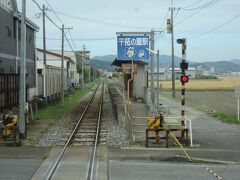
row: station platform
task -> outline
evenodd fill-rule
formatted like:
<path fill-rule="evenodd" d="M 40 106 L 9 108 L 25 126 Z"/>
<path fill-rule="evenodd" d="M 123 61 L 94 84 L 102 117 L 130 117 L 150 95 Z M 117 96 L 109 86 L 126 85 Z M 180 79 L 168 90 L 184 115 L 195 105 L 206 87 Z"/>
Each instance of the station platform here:
<path fill-rule="evenodd" d="M 164 117 L 165 127 L 158 127 L 153 129 L 148 127 L 148 123 L 149 117 L 153 118 L 160 115 L 152 112 L 147 104 L 142 102 L 141 100 L 137 101 L 131 101 L 133 100 L 128 101 L 127 96 L 127 92 L 123 90 L 121 84 L 116 83 L 109 86 L 109 91 L 112 102 L 114 114 L 117 120 L 119 125 L 128 130 L 130 143 L 132 145 L 138 145 L 148 147 L 148 146 L 159 147 L 168 147 L 174 143 L 174 141 L 171 137 L 170 132 L 174 134 L 182 143 L 186 144 L 190 144 L 190 139 L 188 133 L 188 127 L 181 125 L 182 118 L 179 116 L 177 116 L 177 111 L 169 111 L 168 117 Z M 161 99 L 162 104 L 169 107 L 171 109 L 170 105 L 166 102 Z M 182 133 L 187 134 L 182 136 Z M 178 107 L 174 107 L 175 109 Z"/>

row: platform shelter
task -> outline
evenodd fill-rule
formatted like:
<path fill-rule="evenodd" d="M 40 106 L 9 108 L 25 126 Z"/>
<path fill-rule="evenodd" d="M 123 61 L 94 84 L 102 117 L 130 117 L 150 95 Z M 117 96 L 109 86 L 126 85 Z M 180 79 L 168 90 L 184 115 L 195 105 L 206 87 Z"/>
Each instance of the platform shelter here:
<path fill-rule="evenodd" d="M 148 63 L 143 61 L 133 61 L 133 66 L 131 60 L 123 60 L 115 59 L 112 63 L 113 66 L 117 66 L 117 72 L 123 76 L 123 86 L 125 91 L 129 90 L 128 89 L 128 82 L 131 78 L 132 74 L 132 66 L 133 68 L 133 78 L 130 82 L 129 94 L 133 101 L 141 101 L 145 103 L 147 100 L 148 77 L 148 73 L 147 68 Z"/>

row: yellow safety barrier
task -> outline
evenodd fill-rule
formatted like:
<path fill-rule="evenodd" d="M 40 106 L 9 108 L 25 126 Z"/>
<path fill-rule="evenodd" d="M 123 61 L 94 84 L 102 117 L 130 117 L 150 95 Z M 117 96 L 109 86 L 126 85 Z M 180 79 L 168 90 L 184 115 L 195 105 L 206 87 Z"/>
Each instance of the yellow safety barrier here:
<path fill-rule="evenodd" d="M 148 117 L 147 120 L 148 129 L 153 130 L 160 127 L 160 117 Z"/>

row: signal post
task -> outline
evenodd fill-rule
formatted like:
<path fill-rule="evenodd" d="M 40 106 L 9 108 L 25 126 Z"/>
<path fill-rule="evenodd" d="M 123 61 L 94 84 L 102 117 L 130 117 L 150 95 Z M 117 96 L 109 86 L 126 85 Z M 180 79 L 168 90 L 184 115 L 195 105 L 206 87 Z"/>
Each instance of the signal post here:
<path fill-rule="evenodd" d="M 182 109 L 181 112 L 182 120 L 181 125 L 183 126 L 187 125 L 185 123 L 185 92 L 186 94 L 185 83 L 189 82 L 188 81 L 188 76 L 186 75 L 186 71 L 188 68 L 188 63 L 186 61 L 186 39 L 184 38 L 180 39 L 177 39 L 177 43 L 180 44 L 182 44 L 182 62 L 180 64 L 180 68 L 182 71 L 181 75 L 181 79 L 180 80 L 182 84 L 181 95 L 182 95 L 181 100 Z M 182 131 L 182 139 L 184 136 L 184 131 Z"/>

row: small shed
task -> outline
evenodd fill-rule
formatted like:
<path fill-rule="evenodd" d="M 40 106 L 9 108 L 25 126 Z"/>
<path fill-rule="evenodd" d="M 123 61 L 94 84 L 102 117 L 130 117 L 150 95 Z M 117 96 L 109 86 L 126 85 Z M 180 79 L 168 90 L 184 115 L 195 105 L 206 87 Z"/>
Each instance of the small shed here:
<path fill-rule="evenodd" d="M 141 100 L 144 102 L 148 101 L 147 100 L 147 96 L 148 80 L 148 74 L 146 66 L 149 63 L 142 61 L 133 61 L 133 65 L 132 65 L 132 61 L 128 60 L 123 60 L 115 59 L 112 63 L 112 65 L 119 67 L 118 72 L 121 72 L 123 75 L 123 82 L 125 91 L 127 91 L 128 84 L 128 80 L 131 79 L 132 66 L 133 66 L 133 80 L 130 84 L 130 93 L 129 93 L 131 98 L 136 101 L 137 100 Z"/>

